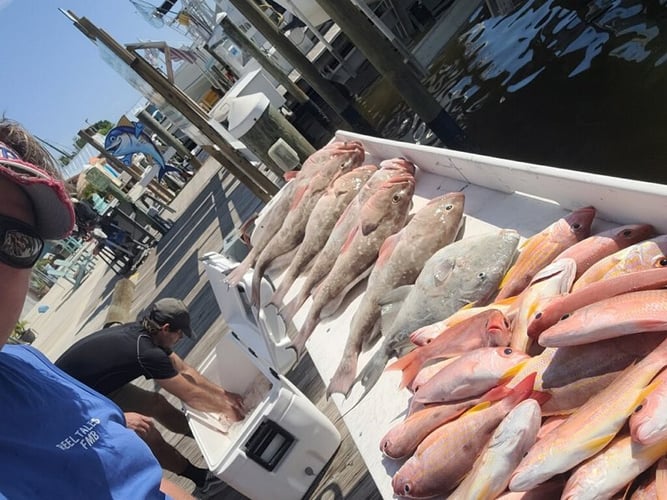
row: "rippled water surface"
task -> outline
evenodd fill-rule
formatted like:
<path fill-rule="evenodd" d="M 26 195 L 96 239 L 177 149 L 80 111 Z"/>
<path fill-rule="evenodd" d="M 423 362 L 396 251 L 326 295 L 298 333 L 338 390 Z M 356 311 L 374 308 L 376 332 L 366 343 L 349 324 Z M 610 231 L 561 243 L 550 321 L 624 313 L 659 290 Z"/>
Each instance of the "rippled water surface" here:
<path fill-rule="evenodd" d="M 525 2 L 506 15 L 492 17 L 481 7 L 452 41 L 444 47 L 432 75 L 425 83 L 465 132 L 464 150 L 566 168 L 667 183 L 667 0 L 637 1 L 592 1 L 536 0 Z M 384 125 L 382 136 L 390 138 L 439 145 L 436 138 L 403 103 L 392 109 L 376 110 Z"/>

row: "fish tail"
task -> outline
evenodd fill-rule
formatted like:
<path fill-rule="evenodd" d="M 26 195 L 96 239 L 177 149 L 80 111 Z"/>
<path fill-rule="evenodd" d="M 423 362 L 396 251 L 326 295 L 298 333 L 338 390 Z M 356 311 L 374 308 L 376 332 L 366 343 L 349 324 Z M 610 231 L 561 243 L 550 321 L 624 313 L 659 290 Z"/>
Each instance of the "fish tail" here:
<path fill-rule="evenodd" d="M 384 348 L 375 353 L 359 374 L 350 388 L 347 395 L 349 395 L 352 388 L 359 381 L 365 389 L 363 393 L 355 405 L 359 403 L 367 395 L 377 382 L 381 376 L 384 370 L 386 364 L 389 359 L 389 355 Z"/>
<path fill-rule="evenodd" d="M 421 367 L 420 356 L 419 349 L 415 349 L 400 358 L 386 367 L 386 371 L 393 370 L 402 370 L 402 379 L 399 388 L 401 389 L 408 386 L 413 382 Z"/>
<path fill-rule="evenodd" d="M 306 342 L 312 334 L 319 320 L 319 309 L 311 308 L 303 325 L 296 337 L 292 340 L 292 345 L 296 350 L 299 357 L 304 351 Z"/>
<path fill-rule="evenodd" d="M 267 263 L 265 259 L 264 260 L 260 254 L 260 257 L 256 263 L 254 271 L 252 278 L 251 293 L 251 304 L 257 308 L 259 308 L 261 300 L 260 294 L 261 292 L 261 282 L 264 272 Z"/>
<path fill-rule="evenodd" d="M 279 308 L 280 308 L 285 296 L 290 289 L 294 281 L 293 276 L 292 278 L 291 274 L 286 274 L 283 278 L 280 284 L 271 297 L 269 303 L 274 305 Z M 289 273 L 289 268 L 287 272 Z"/>
<path fill-rule="evenodd" d="M 326 391 L 327 400 L 333 393 L 347 394 L 354 383 L 357 369 L 358 356 L 354 354 L 344 355 L 336 371 L 331 379 Z"/>
<path fill-rule="evenodd" d="M 279 309 L 279 313 L 285 322 L 291 322 L 296 314 L 305 302 L 308 296 L 302 289 L 297 297 L 296 297 L 287 304 Z"/>

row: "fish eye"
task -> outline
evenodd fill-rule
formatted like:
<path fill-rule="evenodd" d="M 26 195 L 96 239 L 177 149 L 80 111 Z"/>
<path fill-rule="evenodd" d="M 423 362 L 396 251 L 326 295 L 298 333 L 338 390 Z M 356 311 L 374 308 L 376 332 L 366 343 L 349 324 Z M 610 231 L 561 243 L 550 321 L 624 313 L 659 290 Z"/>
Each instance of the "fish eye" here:
<path fill-rule="evenodd" d="M 510 328 L 510 324 L 507 318 L 504 318 L 503 321 L 504 325 L 506 328 Z"/>
<path fill-rule="evenodd" d="M 535 316 L 535 319 L 540 319 L 543 315 L 543 313 L 542 312 L 538 312 Z"/>
<path fill-rule="evenodd" d="M 643 404 L 641 404 L 637 406 L 634 411 L 636 413 L 642 410 L 643 406 Z"/>
<path fill-rule="evenodd" d="M 477 276 L 478 278 L 482 280 L 486 278 L 486 273 L 482 272 L 480 272 Z"/>
<path fill-rule="evenodd" d="M 659 265 L 662 267 L 667 266 L 667 258 L 662 258 L 661 260 L 660 258 Z"/>
<path fill-rule="evenodd" d="M 405 493 L 409 493 L 411 488 L 409 484 L 405 484 L 404 487 L 404 491 Z"/>
<path fill-rule="evenodd" d="M 573 223 L 571 227 L 576 230 L 581 228 L 581 224 L 577 223 Z"/>
<path fill-rule="evenodd" d="M 392 202 L 394 203 L 398 203 L 399 202 L 401 198 L 400 195 L 396 194 L 394 194 L 392 198 Z"/>
<path fill-rule="evenodd" d="M 444 210 L 450 211 L 453 207 L 453 205 L 451 204 L 449 204 L 444 207 L 446 209 Z"/>
<path fill-rule="evenodd" d="M 523 454 L 524 459 L 528 454 L 528 451 L 525 451 Z"/>
<path fill-rule="evenodd" d="M 560 320 L 564 320 L 570 317 L 571 314 L 569 313 L 567 313 L 563 315 L 560 319 Z"/>
<path fill-rule="evenodd" d="M 632 232 L 631 230 L 627 229 L 625 231 L 624 230 L 622 234 L 624 237 L 628 237 L 631 236 Z"/>
<path fill-rule="evenodd" d="M 505 350 L 503 351 L 505 355 L 509 355 L 513 352 L 511 348 L 505 348 L 507 349 L 503 349 Z"/>

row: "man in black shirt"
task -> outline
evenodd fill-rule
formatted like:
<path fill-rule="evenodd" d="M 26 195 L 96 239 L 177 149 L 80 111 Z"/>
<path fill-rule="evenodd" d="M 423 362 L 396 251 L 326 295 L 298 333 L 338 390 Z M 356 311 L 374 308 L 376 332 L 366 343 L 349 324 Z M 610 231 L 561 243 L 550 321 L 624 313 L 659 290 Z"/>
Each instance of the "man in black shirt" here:
<path fill-rule="evenodd" d="M 185 335 L 192 337 L 189 312 L 182 301 L 172 298 L 164 298 L 153 304 L 148 315 L 140 321 L 105 328 L 80 340 L 70 347 L 55 363 L 60 369 L 116 402 L 126 414 L 128 423 L 148 444 L 163 468 L 193 480 L 197 486 L 194 493 L 201 493 L 215 477 L 205 469 L 197 468 L 163 439 L 148 417 L 153 417 L 172 432 L 191 436 L 186 417 L 157 392 L 143 390 L 130 382 L 140 376 L 155 380 L 161 387 L 196 410 L 221 413 L 233 422 L 245 418 L 241 396 L 226 391 L 203 376 L 172 351 L 172 347 Z"/>

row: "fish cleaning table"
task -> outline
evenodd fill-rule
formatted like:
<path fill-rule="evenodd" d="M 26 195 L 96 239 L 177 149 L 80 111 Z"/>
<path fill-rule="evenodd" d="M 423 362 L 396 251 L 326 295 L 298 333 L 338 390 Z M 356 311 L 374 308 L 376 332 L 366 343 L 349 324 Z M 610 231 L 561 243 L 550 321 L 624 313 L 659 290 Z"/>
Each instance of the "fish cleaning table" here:
<path fill-rule="evenodd" d="M 359 140 L 367 152 L 366 163 L 377 163 L 386 159 L 401 157 L 413 162 L 417 168 L 413 212 L 417 211 L 430 199 L 450 191 L 463 191 L 465 195 L 465 227 L 464 238 L 502 228 L 516 229 L 524 240 L 577 208 L 592 205 L 597 209 L 593 233 L 618 225 L 641 222 L 653 224 L 658 232 L 667 234 L 667 222 L 662 215 L 667 211 L 667 186 L 558 169 L 431 147 L 391 141 L 340 131 L 334 140 Z M 352 410 L 364 388 L 357 383 L 347 400 L 337 393 L 332 396 L 383 498 L 394 498 L 391 482 L 394 473 L 404 461 L 396 461 L 383 456 L 379 447 L 381 438 L 395 425 L 405 418 L 411 395 L 406 389 L 398 390 L 401 371 L 386 371 L 367 396 Z M 321 321 L 305 345 L 325 384 L 329 383 L 341 359 L 351 320 L 361 300 L 365 281 L 354 289 L 334 316 Z M 297 330 L 303 324 L 312 300 L 308 300 L 293 319 Z M 379 347 L 379 341 L 373 348 L 360 356 L 357 373 Z M 300 277 L 285 298 L 285 304 L 296 295 L 304 279 Z M 280 282 L 280 273 L 270 275 L 276 287 Z"/>

